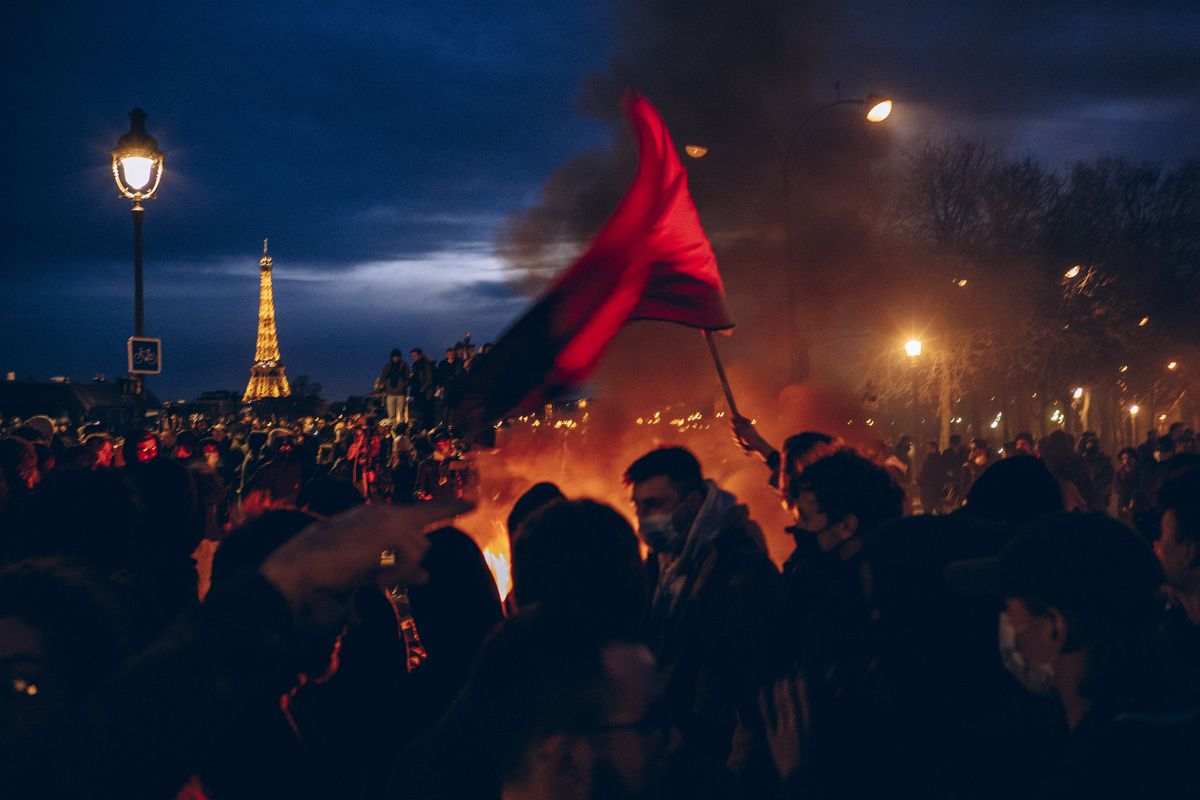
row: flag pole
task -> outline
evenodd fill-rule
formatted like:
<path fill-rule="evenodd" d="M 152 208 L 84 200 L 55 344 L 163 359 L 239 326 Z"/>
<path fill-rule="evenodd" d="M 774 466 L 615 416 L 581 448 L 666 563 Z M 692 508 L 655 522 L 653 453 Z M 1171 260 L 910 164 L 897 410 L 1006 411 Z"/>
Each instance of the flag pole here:
<path fill-rule="evenodd" d="M 706 341 L 724 392 L 725 397 L 731 413 L 736 417 L 740 417 L 726 373 L 715 343 L 712 330 L 704 329 L 703 334 Z"/>

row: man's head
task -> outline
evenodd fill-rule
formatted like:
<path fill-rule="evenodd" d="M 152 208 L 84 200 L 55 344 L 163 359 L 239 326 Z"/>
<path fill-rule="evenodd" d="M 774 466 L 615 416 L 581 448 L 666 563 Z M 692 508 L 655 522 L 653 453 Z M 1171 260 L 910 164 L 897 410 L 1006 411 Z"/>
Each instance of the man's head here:
<path fill-rule="evenodd" d="M 447 348 L 445 352 L 445 360 L 450 363 L 453 363 L 455 360 L 457 351 L 453 348 Z"/>
<path fill-rule="evenodd" d="M 1175 440 L 1167 436 L 1163 436 L 1156 439 L 1153 451 L 1153 457 L 1156 462 L 1164 462 L 1170 459 L 1175 451 Z"/>
<path fill-rule="evenodd" d="M 199 448 L 201 457 L 210 468 L 215 469 L 219 466 L 221 459 L 221 454 L 218 442 L 214 439 L 210 438 L 206 438 L 200 442 Z"/>
<path fill-rule="evenodd" d="M 5 755 L 0 760 L 0 783 L 5 786 L 7 796 L 38 797 L 79 796 L 74 792 L 61 792 L 61 783 L 75 784 L 72 775 L 55 775 L 61 764 L 73 762 L 84 754 L 75 749 L 83 739 L 77 735 L 81 710 L 122 663 L 125 655 L 119 604 L 94 577 L 69 563 L 52 560 L 18 562 L 0 569 L 0 747 Z"/>
<path fill-rule="evenodd" d="M 126 437 L 124 448 L 125 463 L 128 465 L 148 462 L 158 458 L 160 446 L 158 435 L 145 431 L 136 431 Z"/>
<path fill-rule="evenodd" d="M 391 351 L 390 358 L 392 364 L 398 364 L 402 362 L 403 358 L 402 353 L 400 349 L 396 348 Z"/>
<path fill-rule="evenodd" d="M 565 499 L 565 496 L 558 486 L 551 482 L 540 482 L 533 485 L 520 496 L 514 504 L 507 518 L 506 529 L 511 547 L 519 527 L 525 519 L 541 508 L 554 501 Z"/>
<path fill-rule="evenodd" d="M 628 467 L 624 475 L 624 483 L 632 488 L 632 500 L 638 520 L 638 533 L 650 548 L 658 552 L 678 552 L 704 501 L 705 487 L 700 464 L 691 452 L 681 447 L 667 447 L 650 451 Z"/>
<path fill-rule="evenodd" d="M 1121 450 L 1118 455 L 1120 464 L 1121 466 L 1131 468 L 1136 465 L 1137 457 L 1137 450 L 1127 447 Z"/>
<path fill-rule="evenodd" d="M 174 457 L 179 460 L 188 460 L 197 454 L 199 441 L 197 436 L 192 431 L 182 431 L 176 437 L 175 442 Z"/>
<path fill-rule="evenodd" d="M 822 550 L 828 552 L 857 535 L 864 535 L 884 522 L 901 517 L 903 513 L 904 492 L 882 467 L 850 450 L 841 450 L 818 460 L 809 466 L 789 488 L 789 500 L 799 532 L 815 535 Z"/>
<path fill-rule="evenodd" d="M 1191 469 L 1169 478 L 1163 485 L 1159 493 L 1157 504 L 1162 513 L 1160 537 L 1154 543 L 1155 551 L 1163 567 L 1168 584 L 1175 590 L 1183 592 L 1200 592 L 1200 469 Z"/>
<path fill-rule="evenodd" d="M 112 466 L 114 454 L 114 448 L 112 440 L 108 435 L 101 433 L 96 433 L 88 436 L 85 440 L 84 444 L 92 450 L 97 456 L 96 468 L 107 468 Z"/>
<path fill-rule="evenodd" d="M 1029 455 L 1036 455 L 1036 446 L 1035 441 L 1031 433 L 1027 432 L 1021 432 L 1016 437 L 1014 441 L 1014 450 L 1019 453 Z"/>
<path fill-rule="evenodd" d="M 952 586 L 966 593 L 1001 598 L 1006 602 L 1000 621 L 1000 647 L 1006 666 L 1028 691 L 1062 694 L 1068 685 L 1088 700 L 1118 703 L 1156 688 L 1146 681 L 1157 665 L 1154 644 L 1161 605 L 1158 594 L 1164 575 L 1147 543 L 1124 525 L 1103 514 L 1060 514 L 1040 520 L 1023 529 L 998 556 L 953 564 L 946 573 Z"/>
<path fill-rule="evenodd" d="M 830 435 L 815 431 L 805 431 L 790 437 L 784 441 L 782 452 L 783 459 L 779 489 L 782 495 L 786 498 L 788 484 L 795 480 L 807 466 L 819 459 L 834 452 L 841 446 L 841 442 Z"/>
<path fill-rule="evenodd" d="M 271 431 L 268 437 L 268 449 L 273 453 L 281 457 L 286 458 L 292 454 L 294 447 L 294 441 L 293 434 L 285 428 L 278 428 Z"/>
<path fill-rule="evenodd" d="M 557 500 L 548 503 L 528 516 L 519 527 L 512 546 L 513 595 L 518 611 L 534 605 L 548 611 L 611 620 L 617 628 L 633 633 L 640 630 L 646 608 L 644 573 L 637 539 L 626 519 L 609 506 L 590 500 Z"/>
<path fill-rule="evenodd" d="M 414 363 L 420 361 L 424 359 L 424 354 L 422 349 L 418 348 L 413 348 L 410 354 L 411 359 Z"/>
<path fill-rule="evenodd" d="M 533 611 L 510 620 L 484 646 L 465 694 L 504 798 L 586 800 L 647 797 L 666 744 L 667 728 L 657 710 L 655 661 L 647 646 L 590 625 L 580 625 L 578 617 Z"/>

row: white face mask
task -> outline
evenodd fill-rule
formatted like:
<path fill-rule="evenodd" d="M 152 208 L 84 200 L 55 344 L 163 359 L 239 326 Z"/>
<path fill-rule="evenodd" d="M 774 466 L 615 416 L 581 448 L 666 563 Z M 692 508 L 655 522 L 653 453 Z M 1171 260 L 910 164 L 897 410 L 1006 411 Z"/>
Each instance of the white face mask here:
<path fill-rule="evenodd" d="M 638 532 L 649 548 L 656 552 L 669 553 L 673 552 L 680 537 L 673 522 L 673 513 L 661 513 L 638 517 Z"/>
<path fill-rule="evenodd" d="M 1021 685 L 1025 690 L 1033 694 L 1043 696 L 1052 696 L 1054 692 L 1052 664 L 1031 664 L 1016 648 L 1015 640 L 1019 632 L 1015 630 L 1006 612 L 1001 612 L 999 616 L 998 633 L 998 646 L 1005 668 Z"/>

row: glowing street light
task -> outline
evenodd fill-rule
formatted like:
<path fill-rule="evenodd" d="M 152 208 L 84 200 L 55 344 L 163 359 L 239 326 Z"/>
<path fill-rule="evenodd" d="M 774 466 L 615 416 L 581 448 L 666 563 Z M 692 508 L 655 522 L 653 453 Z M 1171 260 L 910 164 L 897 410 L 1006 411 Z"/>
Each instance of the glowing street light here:
<path fill-rule="evenodd" d="M 141 202 L 154 196 L 161 180 L 163 170 L 164 154 L 158 150 L 157 141 L 145 131 L 146 112 L 138 107 L 129 112 L 130 129 L 118 139 L 116 147 L 111 151 L 113 176 L 121 196 L 133 201 L 135 294 L 135 337 L 144 337 L 142 241 L 142 216 L 144 211 Z"/>
<path fill-rule="evenodd" d="M 1077 264 L 1068 269 L 1064 274 L 1065 279 L 1072 279 L 1078 276 L 1082 269 L 1082 265 Z"/>
<path fill-rule="evenodd" d="M 886 120 L 891 114 L 893 107 L 893 100 L 890 98 L 885 98 L 874 95 L 868 95 L 863 104 L 867 109 L 865 117 L 869 122 L 876 123 Z"/>
<path fill-rule="evenodd" d="M 1129 413 L 1131 417 L 1135 417 L 1139 414 L 1140 410 L 1140 405 L 1134 404 L 1129 407 Z"/>
<path fill-rule="evenodd" d="M 1072 395 L 1075 400 L 1081 399 L 1083 395 L 1083 387 L 1076 387 L 1073 392 Z"/>
<path fill-rule="evenodd" d="M 1167 370 L 1173 371 L 1177 369 L 1178 365 L 1177 361 L 1170 361 L 1167 365 Z"/>
<path fill-rule="evenodd" d="M 801 306 L 799 270 L 793 268 L 799 260 L 798 249 L 798 237 L 793 211 L 793 162 L 801 136 L 817 117 L 839 106 L 857 106 L 868 122 L 875 125 L 889 118 L 894 108 L 893 98 L 872 93 L 860 98 L 842 97 L 840 84 L 835 84 L 835 98 L 829 102 L 806 111 L 796 119 L 789 135 L 777 142 L 782 176 L 782 202 L 780 206 L 785 232 L 785 261 L 788 266 L 786 273 L 788 277 L 786 301 L 789 312 L 786 316 L 788 322 L 789 378 L 790 382 L 799 382 L 809 377 L 809 347 L 807 331 L 804 326 L 805 315 L 796 312 Z"/>
<path fill-rule="evenodd" d="M 1150 319 L 1148 316 L 1144 316 L 1138 323 L 1138 327 L 1145 327 L 1149 323 Z"/>
<path fill-rule="evenodd" d="M 684 149 L 686 154 L 693 159 L 699 159 L 704 157 L 709 152 L 709 148 L 701 145 L 686 145 Z"/>
<path fill-rule="evenodd" d="M 918 339 L 911 339 L 904 344 L 905 354 L 911 358 L 915 358 L 920 356 L 922 352 L 922 341 Z"/>

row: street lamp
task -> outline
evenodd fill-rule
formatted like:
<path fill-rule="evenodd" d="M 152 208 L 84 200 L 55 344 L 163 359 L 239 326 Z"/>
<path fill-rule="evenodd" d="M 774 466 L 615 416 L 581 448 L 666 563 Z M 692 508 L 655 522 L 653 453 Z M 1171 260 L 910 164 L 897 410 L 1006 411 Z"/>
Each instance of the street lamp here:
<path fill-rule="evenodd" d="M 1139 405 L 1135 403 L 1130 406 L 1128 410 L 1130 415 L 1132 439 L 1133 446 L 1137 447 L 1138 441 L 1137 418 L 1140 411 Z"/>
<path fill-rule="evenodd" d="M 904 348 L 906 355 L 909 359 L 912 385 L 912 434 L 914 441 L 914 447 L 919 450 L 918 444 L 921 439 L 920 430 L 920 417 L 918 408 L 919 394 L 919 377 L 917 369 L 917 361 L 922 352 L 922 342 L 918 339 L 910 339 L 905 343 Z"/>
<path fill-rule="evenodd" d="M 146 112 L 138 107 L 129 112 L 130 129 L 118 139 L 116 147 L 111 151 L 113 176 L 120 194 L 133 202 L 135 294 L 135 336 L 144 337 L 142 231 L 142 217 L 144 210 L 140 202 L 154 196 L 162 176 L 164 156 L 158 149 L 156 140 L 145 131 Z"/>
<path fill-rule="evenodd" d="M 779 147 L 783 184 L 782 211 L 785 223 L 787 294 L 787 313 L 790 355 L 789 380 L 794 383 L 808 378 L 807 338 L 801 329 L 798 274 L 794 266 L 797 259 L 797 236 L 793 215 L 792 162 L 801 134 L 817 117 L 834 108 L 845 106 L 857 107 L 870 124 L 879 124 L 890 117 L 894 105 L 893 98 L 870 93 L 865 98 L 850 98 L 841 96 L 840 84 L 835 84 L 835 99 L 801 114 L 788 139 Z"/>

